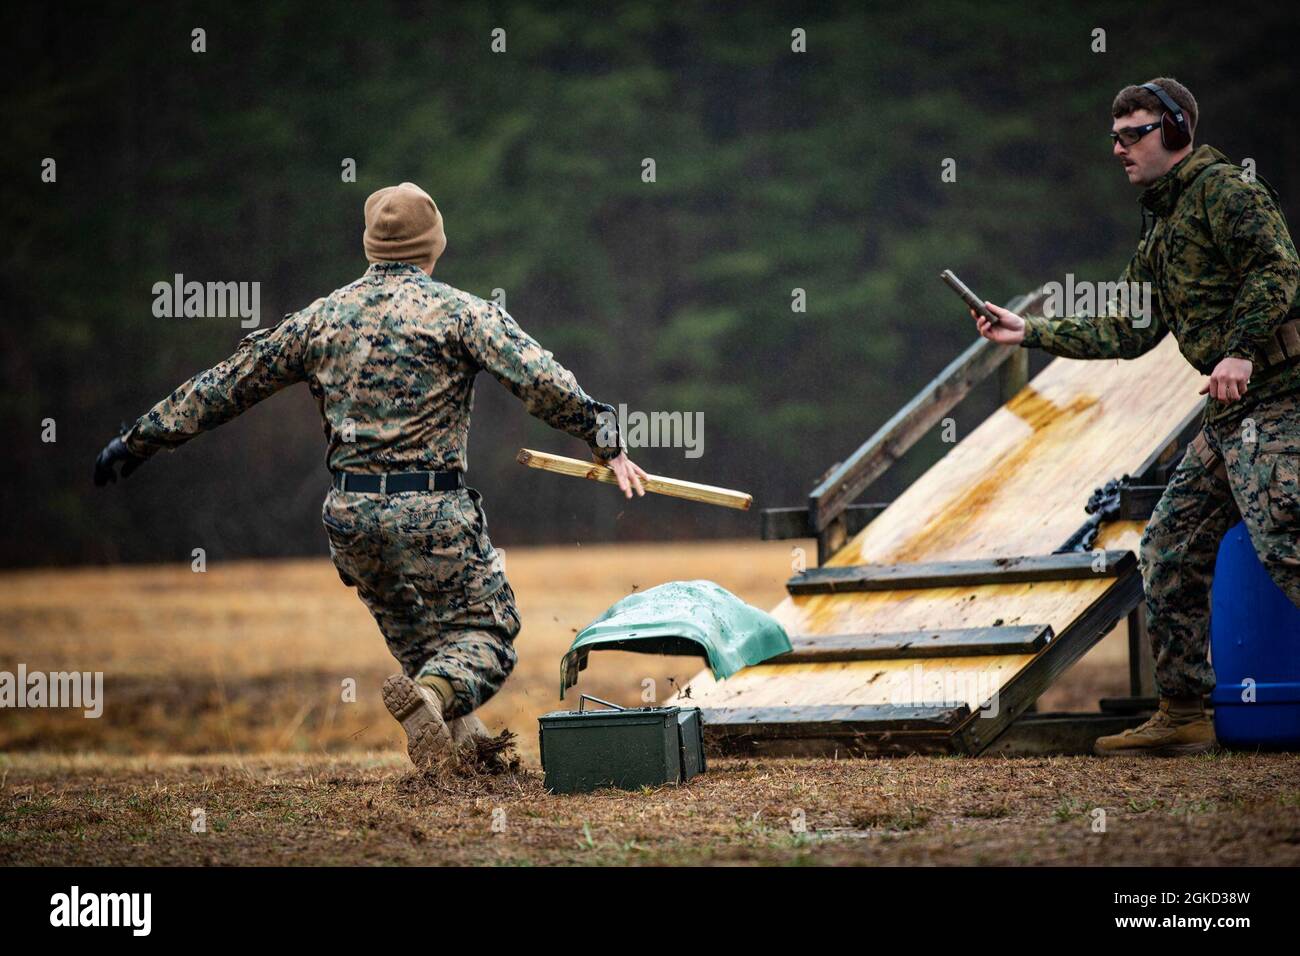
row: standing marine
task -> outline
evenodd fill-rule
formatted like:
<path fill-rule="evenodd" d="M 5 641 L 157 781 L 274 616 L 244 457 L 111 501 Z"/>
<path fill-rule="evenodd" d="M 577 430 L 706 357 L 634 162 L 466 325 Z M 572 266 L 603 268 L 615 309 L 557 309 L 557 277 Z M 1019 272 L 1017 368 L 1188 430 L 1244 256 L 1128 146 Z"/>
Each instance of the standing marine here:
<path fill-rule="evenodd" d="M 362 277 L 242 340 L 233 355 L 181 385 L 103 449 L 94 466 L 97 486 L 127 476 L 158 451 L 175 448 L 295 382 L 306 382 L 322 413 L 332 485 L 321 509 L 332 558 L 343 582 L 354 588 L 371 612 L 402 671 L 384 681 L 383 702 L 407 733 L 409 754 L 417 766 L 433 765 L 483 728 L 472 712 L 499 690 L 517 662 L 514 640 L 522 624 L 499 554 L 489 540 L 481 495 L 465 485 L 466 450 L 475 376 L 486 369 L 519 398 L 531 414 L 587 443 L 595 460 L 611 466 L 626 497 L 643 494 L 644 472 L 627 458 L 612 407 L 593 400 L 567 371 L 501 307 L 430 278 L 446 243 L 442 217 L 430 195 L 410 182 L 376 191 L 365 202 L 364 252 L 371 265 Z"/>
<path fill-rule="evenodd" d="M 1151 349 L 1171 332 L 1185 358 L 1209 379 L 1201 390 L 1208 398 L 1203 427 L 1173 475 L 1144 533 L 1140 556 L 1160 703 L 1158 712 L 1142 726 L 1095 741 L 1098 755 L 1197 753 L 1214 747 L 1213 726 L 1204 709 L 1204 696 L 1215 688 L 1215 675 L 1208 656 L 1211 586 L 1218 547 L 1227 530 L 1243 518 L 1257 555 L 1276 584 L 1300 607 L 1300 274 L 1300 261 L 1275 192 L 1209 145 L 1192 146 L 1199 111 L 1190 91 L 1172 78 L 1123 88 L 1113 102 L 1112 150 L 1131 183 L 1142 188 L 1143 236 L 1120 281 L 1150 286 L 1151 316 L 1140 316 L 1116 307 L 1099 316 L 1021 317 L 989 303 L 1000 324 L 975 316 L 980 333 L 995 342 L 1041 348 L 1054 355 L 1077 359 L 1133 358 Z"/>

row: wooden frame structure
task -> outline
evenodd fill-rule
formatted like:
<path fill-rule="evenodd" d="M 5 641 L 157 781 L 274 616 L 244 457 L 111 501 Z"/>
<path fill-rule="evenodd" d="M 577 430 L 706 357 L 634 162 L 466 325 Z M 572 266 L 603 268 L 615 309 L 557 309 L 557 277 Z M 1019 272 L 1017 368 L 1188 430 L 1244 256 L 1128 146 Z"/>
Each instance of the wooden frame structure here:
<path fill-rule="evenodd" d="M 906 618 L 919 601 L 931 610 L 911 616 L 939 629 L 839 632 L 829 620 L 830 633 L 792 632 L 793 651 L 749 670 L 759 672 L 735 690 L 706 686 L 699 700 L 711 746 L 724 752 L 773 754 L 1010 753 L 1090 752 L 1094 737 L 1135 725 L 1154 692 L 1139 570 L 1133 550 L 1135 522 L 1148 518 L 1185 446 L 1199 429 L 1204 404 L 1165 403 L 1177 413 L 1147 424 L 1144 434 L 1173 417 L 1177 423 L 1126 476 L 1105 518 L 1125 530 L 1108 536 L 1127 545 L 1099 544 L 1097 550 L 934 560 L 851 563 L 845 547 L 888 511 L 889 504 L 854 502 L 979 383 L 998 370 L 1004 409 L 1028 383 L 1028 351 L 979 339 L 814 487 L 805 507 L 764 510 L 761 535 L 766 539 L 816 537 L 819 566 L 792 576 L 787 589 L 794 601 L 886 599 Z M 1128 619 L 1130 697 L 1108 703 L 1102 714 L 1034 714 L 1036 699 L 1120 621 Z M 950 669 L 981 667 L 997 672 L 997 693 L 958 704 L 927 705 L 918 698 L 893 702 L 863 689 L 878 677 L 929 664 Z M 1071 609 L 1054 627 L 1045 620 L 995 621 L 994 626 L 952 627 L 940 620 L 945 600 L 955 608 L 981 594 L 1025 594 L 1046 587 L 1045 595 L 1073 586 Z M 1045 298 L 1041 289 L 1009 302 L 1011 311 L 1033 314 Z M 835 613 L 842 620 L 890 620 L 880 613 L 840 604 Z M 828 613 L 821 604 L 787 610 L 787 619 L 810 622 Z M 814 681 L 854 690 L 821 692 L 824 699 L 799 691 Z M 1077 513 L 1083 522 L 1085 500 L 1077 501 Z"/>

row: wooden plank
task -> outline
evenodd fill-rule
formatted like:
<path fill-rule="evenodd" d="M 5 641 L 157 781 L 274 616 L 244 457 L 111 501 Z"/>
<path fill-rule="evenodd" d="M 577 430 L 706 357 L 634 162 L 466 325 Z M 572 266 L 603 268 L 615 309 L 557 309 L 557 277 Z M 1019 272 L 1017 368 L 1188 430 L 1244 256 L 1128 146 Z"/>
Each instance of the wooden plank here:
<path fill-rule="evenodd" d="M 757 736 L 819 736 L 830 732 L 850 734 L 873 731 L 902 732 L 948 732 L 970 716 L 967 706 L 826 705 L 723 708 L 702 708 L 702 717 L 706 728 L 717 734 L 732 733 Z"/>
<path fill-rule="evenodd" d="M 951 363 L 928 385 L 883 425 L 809 495 L 809 509 L 814 529 L 821 531 L 855 499 L 936 424 L 978 384 L 1020 347 L 1002 346 L 980 337 Z"/>
<path fill-rule="evenodd" d="M 1202 428 L 1207 399 L 1201 398 L 1180 419 L 1177 425 L 1130 474 L 1143 483 L 1166 483 L 1179 462 L 1186 446 Z"/>
<path fill-rule="evenodd" d="M 795 737 L 758 735 L 741 731 L 720 733 L 704 726 L 706 752 L 711 759 L 722 756 L 764 758 L 809 757 L 869 757 L 923 755 L 952 755 L 956 753 L 957 739 L 947 732 L 846 731 L 841 724 L 825 724 L 825 733 Z"/>
<path fill-rule="evenodd" d="M 1171 434 L 1171 426 L 1196 413 L 1204 399 L 1197 394 L 1202 377 L 1179 354 L 1176 342 L 1169 340 L 1137 359 L 1118 363 L 1054 360 L 1026 389 L 968 434 L 829 561 L 833 565 L 882 564 L 1053 552 L 1080 525 L 1082 506 L 1095 488 L 1122 474 L 1141 476 L 1140 467 Z M 936 620 L 933 626 L 952 626 Z"/>
<path fill-rule="evenodd" d="M 993 705 L 976 708 L 959 732 L 965 744 L 965 752 L 978 754 L 990 745 L 1010 723 L 1022 714 L 1072 665 L 1118 624 L 1143 598 L 1141 575 L 1135 566 L 1125 575 L 1112 581 L 1110 587 L 1021 670 L 1003 685 L 991 700 Z"/>
<path fill-rule="evenodd" d="M 738 491 L 650 474 L 642 483 L 647 492 L 680 498 L 697 502 L 742 510 L 747 510 L 752 503 L 752 495 Z M 520 449 L 516 461 L 529 467 L 554 473 L 617 485 L 617 479 L 611 468 L 595 463 L 528 449 Z"/>
<path fill-rule="evenodd" d="M 790 636 L 793 650 L 771 659 L 769 663 L 823 663 L 889 659 L 1036 653 L 1053 638 L 1050 624 L 882 633 Z"/>
<path fill-rule="evenodd" d="M 1116 577 L 1129 572 L 1137 563 L 1132 551 L 1104 551 L 1104 559 L 1098 568 L 1098 556 L 1090 552 L 1084 552 L 970 560 L 888 565 L 838 566 L 810 569 L 790 579 L 786 587 L 791 595 L 806 595 L 869 591 L 888 591 L 953 587 L 975 587 L 993 584 L 1078 580 L 1101 577 Z"/>
<path fill-rule="evenodd" d="M 1001 365 L 998 371 L 999 381 L 999 401 L 1004 404 L 1010 401 L 1029 383 L 1029 349 L 1019 348 Z"/>
<path fill-rule="evenodd" d="M 1111 579 L 1095 576 L 1080 581 L 1011 583 L 981 586 L 873 592 L 852 592 L 790 596 L 771 611 L 790 634 L 866 633 L 934 628 L 991 627 L 1001 624 L 1049 623 L 1058 634 L 1109 585 Z M 1137 521 L 1104 525 L 1099 547 L 1137 549 L 1143 528 Z"/>
<path fill-rule="evenodd" d="M 971 657 L 906 658 L 835 663 L 786 664 L 770 662 L 748 668 L 722 681 L 715 681 L 707 670 L 698 673 L 674 702 L 687 706 L 707 707 L 861 705 L 964 705 L 974 710 L 1034 658 L 1034 654 L 1009 654 Z"/>
<path fill-rule="evenodd" d="M 1136 697 L 1148 697 L 1154 695 L 1156 691 L 1154 679 L 1154 658 L 1147 629 L 1146 605 L 1142 602 L 1129 613 L 1127 624 L 1130 673 L 1130 693 Z"/>
<path fill-rule="evenodd" d="M 1158 502 L 1168 486 L 1160 483 L 1159 485 L 1132 485 L 1121 489 L 1119 519 L 1124 520 L 1148 520 L 1152 515 Z"/>
<path fill-rule="evenodd" d="M 761 515 L 761 540 L 779 540 L 816 537 L 817 533 L 812 526 L 807 506 L 762 509 Z M 858 532 L 888 507 L 888 503 L 849 504 L 844 513 L 846 535 L 852 536 Z"/>
<path fill-rule="evenodd" d="M 760 514 L 760 536 L 762 540 L 783 540 L 815 537 L 815 531 L 811 528 L 807 507 L 780 507 L 763 509 Z"/>
<path fill-rule="evenodd" d="M 848 532 L 845 512 L 841 512 L 830 519 L 826 526 L 817 533 L 817 564 L 824 567 L 830 560 L 852 537 Z"/>

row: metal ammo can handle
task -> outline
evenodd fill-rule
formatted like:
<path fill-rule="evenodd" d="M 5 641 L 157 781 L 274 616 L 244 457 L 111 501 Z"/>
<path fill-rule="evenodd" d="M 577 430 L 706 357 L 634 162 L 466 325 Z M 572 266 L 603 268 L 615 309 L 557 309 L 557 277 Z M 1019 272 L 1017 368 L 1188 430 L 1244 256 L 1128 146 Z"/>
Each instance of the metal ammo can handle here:
<path fill-rule="evenodd" d="M 580 694 L 579 713 L 584 712 L 585 704 L 588 700 L 595 702 L 616 710 L 625 710 L 626 708 L 608 701 L 586 694 Z"/>
<path fill-rule="evenodd" d="M 944 270 L 940 275 L 941 279 L 966 302 L 971 309 L 988 320 L 992 325 L 996 326 L 1000 324 L 998 319 L 972 291 L 950 270 Z"/>

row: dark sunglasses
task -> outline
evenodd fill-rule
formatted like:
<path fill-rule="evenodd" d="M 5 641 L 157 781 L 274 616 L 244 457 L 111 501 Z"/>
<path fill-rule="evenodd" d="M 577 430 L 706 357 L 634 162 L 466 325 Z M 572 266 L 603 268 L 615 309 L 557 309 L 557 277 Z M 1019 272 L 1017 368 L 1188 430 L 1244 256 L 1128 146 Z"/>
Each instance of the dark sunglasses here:
<path fill-rule="evenodd" d="M 1137 127 L 1126 127 L 1109 133 L 1112 144 L 1119 142 L 1128 147 L 1134 145 L 1144 136 L 1161 126 L 1161 122 L 1158 121 Z"/>

